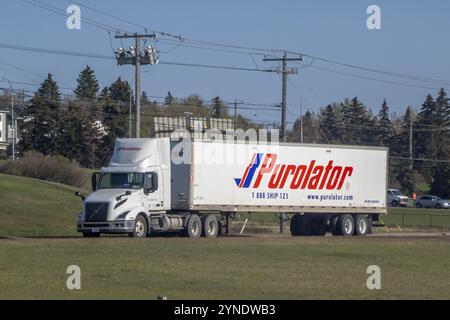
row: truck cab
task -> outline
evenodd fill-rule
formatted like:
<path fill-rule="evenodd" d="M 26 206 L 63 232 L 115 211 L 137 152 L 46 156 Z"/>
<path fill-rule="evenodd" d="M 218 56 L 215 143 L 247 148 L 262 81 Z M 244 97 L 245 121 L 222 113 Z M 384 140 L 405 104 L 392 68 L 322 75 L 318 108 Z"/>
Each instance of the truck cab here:
<path fill-rule="evenodd" d="M 92 174 L 92 193 L 83 200 L 83 207 L 78 217 L 77 230 L 87 237 L 95 237 L 103 233 L 126 233 L 132 236 L 142 237 L 146 235 L 149 229 L 150 217 L 170 209 L 170 188 L 166 187 L 170 180 L 169 159 L 163 159 L 164 152 L 160 152 L 162 148 L 170 148 L 169 142 L 162 139 L 149 140 L 133 139 L 117 139 L 114 154 L 108 167 L 101 168 L 100 172 Z"/>

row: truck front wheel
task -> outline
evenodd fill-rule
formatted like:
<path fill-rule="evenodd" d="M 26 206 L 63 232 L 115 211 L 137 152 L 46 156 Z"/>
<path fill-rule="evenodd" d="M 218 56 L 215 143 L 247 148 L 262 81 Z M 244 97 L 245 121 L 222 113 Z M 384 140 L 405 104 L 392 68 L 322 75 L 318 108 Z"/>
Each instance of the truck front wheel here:
<path fill-rule="evenodd" d="M 201 236 L 202 232 L 202 223 L 200 217 L 196 214 L 192 214 L 189 218 L 186 225 L 186 232 L 188 237 L 193 238 L 198 238 Z"/>
<path fill-rule="evenodd" d="M 207 238 L 216 238 L 218 234 L 219 230 L 219 224 L 216 216 L 214 215 L 207 215 L 202 217 L 202 236 L 206 237 Z"/>
<path fill-rule="evenodd" d="M 131 237 L 140 238 L 144 238 L 147 236 L 148 232 L 148 227 L 147 220 L 144 216 L 140 215 L 138 215 L 135 220 L 135 225 L 133 229 L 133 232 L 128 235 Z"/>

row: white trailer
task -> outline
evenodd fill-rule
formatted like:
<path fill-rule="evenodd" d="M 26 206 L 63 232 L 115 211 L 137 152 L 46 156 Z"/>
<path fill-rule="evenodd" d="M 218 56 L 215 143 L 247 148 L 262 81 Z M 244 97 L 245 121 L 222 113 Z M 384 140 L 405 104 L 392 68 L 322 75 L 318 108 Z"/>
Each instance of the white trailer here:
<path fill-rule="evenodd" d="M 85 236 L 97 236 L 103 233 L 127 233 L 131 236 L 144 237 L 152 233 L 177 232 L 192 237 L 216 237 L 223 229 L 228 230 L 229 218 L 240 212 L 274 212 L 291 215 L 290 230 L 292 235 L 324 235 L 327 231 L 337 235 L 362 235 L 371 233 L 372 220 L 378 220 L 379 214 L 386 214 L 386 203 L 388 153 L 386 148 L 293 144 L 265 144 L 229 142 L 171 141 L 167 138 L 151 139 L 118 139 L 109 165 L 93 175 L 92 184 L 94 192 L 86 198 L 78 218 L 77 229 Z"/>

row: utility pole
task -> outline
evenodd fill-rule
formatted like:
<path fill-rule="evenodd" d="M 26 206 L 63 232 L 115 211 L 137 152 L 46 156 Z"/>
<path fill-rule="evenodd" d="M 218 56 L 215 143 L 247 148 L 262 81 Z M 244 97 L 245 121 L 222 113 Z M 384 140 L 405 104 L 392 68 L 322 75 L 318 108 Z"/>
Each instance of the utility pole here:
<path fill-rule="evenodd" d="M 300 106 L 300 142 L 302 143 L 304 142 L 303 125 L 303 97 L 302 95 Z"/>
<path fill-rule="evenodd" d="M 282 74 L 282 92 L 281 115 L 281 137 L 283 142 L 286 142 L 286 119 L 287 97 L 287 83 L 288 75 L 293 74 L 297 74 L 298 70 L 295 68 L 288 69 L 286 64 L 290 61 L 303 61 L 303 57 L 293 58 L 288 58 L 285 51 L 283 58 L 265 58 L 262 60 L 266 62 L 273 61 L 282 62 L 282 69 L 277 72 Z"/>
<path fill-rule="evenodd" d="M 242 102 L 237 102 L 237 101 L 235 98 L 234 105 L 234 130 L 238 129 L 237 128 L 237 111 L 238 105 L 242 105 L 244 103 Z"/>
<path fill-rule="evenodd" d="M 281 138 L 283 142 L 286 142 L 286 119 L 287 97 L 287 80 L 289 74 L 297 74 L 299 71 L 295 68 L 288 69 L 286 64 L 290 61 L 303 61 L 303 57 L 292 58 L 288 58 L 285 51 L 283 58 L 264 58 L 263 61 L 267 62 L 271 61 L 282 62 L 282 70 L 277 71 L 282 74 L 282 92 L 281 115 Z M 280 234 L 284 233 L 284 228 L 285 214 L 281 212 L 279 217 L 280 227 Z"/>
<path fill-rule="evenodd" d="M 413 121 L 411 113 L 410 114 L 410 122 L 409 143 L 410 161 L 410 166 L 411 172 L 413 169 Z"/>
<path fill-rule="evenodd" d="M 140 138 L 140 119 L 141 107 L 140 103 L 141 91 L 141 65 L 154 64 L 158 63 L 157 53 L 154 47 L 150 46 L 146 46 L 144 55 L 141 54 L 141 40 L 145 38 L 155 38 L 157 34 L 141 34 L 135 33 L 131 35 L 126 34 L 114 36 L 117 39 L 124 39 L 133 38 L 135 41 L 135 47 L 132 47 L 128 50 L 121 48 L 116 52 L 116 57 L 118 65 L 130 64 L 135 66 L 135 92 L 136 114 L 136 138 Z"/>
<path fill-rule="evenodd" d="M 131 129 L 132 122 L 132 118 L 131 114 L 132 110 L 132 96 L 130 91 L 129 104 L 129 121 L 128 125 L 129 127 L 128 138 L 131 138 L 132 136 L 132 127 Z"/>

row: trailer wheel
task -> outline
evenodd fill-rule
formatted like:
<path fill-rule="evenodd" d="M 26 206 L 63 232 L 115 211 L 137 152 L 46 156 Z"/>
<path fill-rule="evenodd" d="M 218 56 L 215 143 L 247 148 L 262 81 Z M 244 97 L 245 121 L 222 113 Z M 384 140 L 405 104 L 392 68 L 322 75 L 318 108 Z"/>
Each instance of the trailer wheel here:
<path fill-rule="evenodd" d="M 216 238 L 219 232 L 219 225 L 217 217 L 214 215 L 205 215 L 201 217 L 202 223 L 202 236 L 208 238 Z"/>
<path fill-rule="evenodd" d="M 369 234 L 369 221 L 370 221 L 366 216 L 362 215 L 356 215 L 355 219 L 355 228 L 354 235 L 359 235 L 357 236 L 365 235 Z"/>
<path fill-rule="evenodd" d="M 130 237 L 139 238 L 144 238 L 147 236 L 148 232 L 148 226 L 147 219 L 142 215 L 138 215 L 135 220 L 135 225 L 133 229 L 133 232 L 129 234 Z"/>
<path fill-rule="evenodd" d="M 193 238 L 198 238 L 201 236 L 202 232 L 202 222 L 200 218 L 197 214 L 192 214 L 188 219 L 186 226 L 186 233 L 188 237 Z"/>
<path fill-rule="evenodd" d="M 331 220 L 331 232 L 333 236 L 337 236 L 341 235 L 340 233 L 340 229 L 338 224 L 340 216 L 334 216 Z"/>
<path fill-rule="evenodd" d="M 351 215 L 345 214 L 340 217 L 337 225 L 339 234 L 345 236 L 352 236 L 354 232 L 355 227 L 355 223 L 353 218 Z"/>
<path fill-rule="evenodd" d="M 312 220 L 308 215 L 304 215 L 296 214 L 291 218 L 290 227 L 291 235 L 294 236 L 310 236 L 314 235 L 312 228 Z"/>

